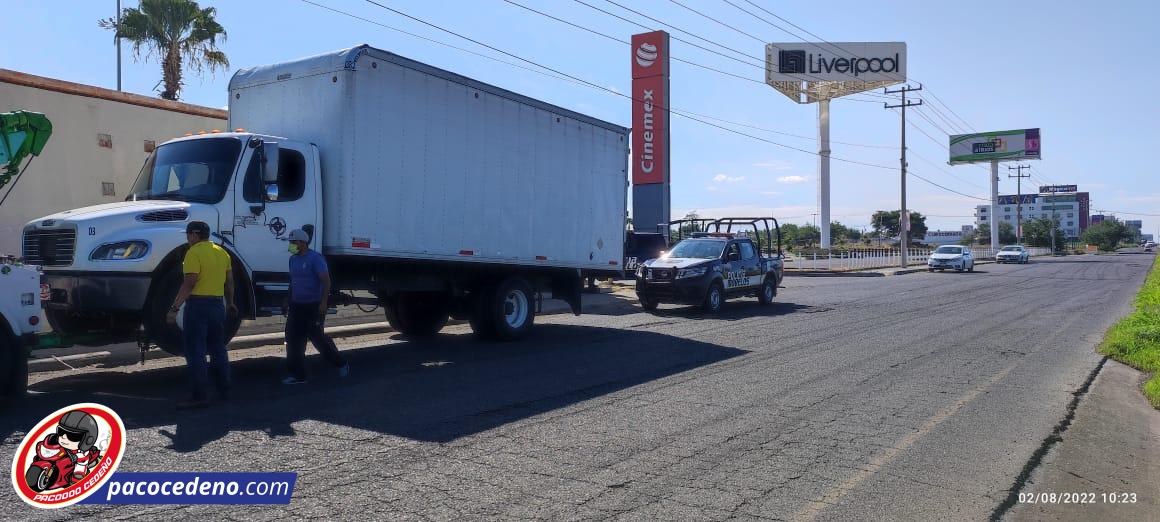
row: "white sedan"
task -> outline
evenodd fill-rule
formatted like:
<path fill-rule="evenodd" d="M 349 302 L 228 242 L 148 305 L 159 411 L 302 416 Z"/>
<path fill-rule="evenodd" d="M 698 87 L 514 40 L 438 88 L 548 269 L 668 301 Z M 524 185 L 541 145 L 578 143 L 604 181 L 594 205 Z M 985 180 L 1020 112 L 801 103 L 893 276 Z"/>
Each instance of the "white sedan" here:
<path fill-rule="evenodd" d="M 1029 252 L 1021 245 L 1011 245 L 1005 246 L 996 254 L 996 263 L 1015 263 L 1024 264 L 1029 262 Z"/>
<path fill-rule="evenodd" d="M 962 246 L 952 245 L 939 246 L 928 258 L 928 271 L 932 272 L 937 269 L 942 270 L 949 268 L 953 268 L 958 271 L 962 271 L 973 272 L 974 262 L 970 248 Z"/>

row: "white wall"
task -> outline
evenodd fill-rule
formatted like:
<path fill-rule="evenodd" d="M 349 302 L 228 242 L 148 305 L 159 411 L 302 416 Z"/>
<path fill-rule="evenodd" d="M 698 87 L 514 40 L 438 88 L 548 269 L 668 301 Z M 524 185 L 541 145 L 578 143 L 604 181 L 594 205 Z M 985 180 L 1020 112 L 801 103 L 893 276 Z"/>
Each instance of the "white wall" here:
<path fill-rule="evenodd" d="M 15 186 L 13 194 L 0 207 L 0 253 L 20 255 L 22 226 L 35 218 L 64 210 L 124 200 L 147 155 L 144 149 L 144 140 L 154 140 L 157 144 L 198 130 L 225 129 L 224 111 L 124 94 L 92 87 L 0 70 L 0 112 L 23 110 L 45 113 L 53 124 L 53 132 L 41 156 L 34 159 L 25 174 Z M 112 139 L 112 148 L 98 146 L 98 134 L 109 134 Z M 102 196 L 102 182 L 113 182 L 114 196 Z M 0 198 L 10 188 L 0 189 Z M 221 118 L 209 117 L 216 112 Z"/>

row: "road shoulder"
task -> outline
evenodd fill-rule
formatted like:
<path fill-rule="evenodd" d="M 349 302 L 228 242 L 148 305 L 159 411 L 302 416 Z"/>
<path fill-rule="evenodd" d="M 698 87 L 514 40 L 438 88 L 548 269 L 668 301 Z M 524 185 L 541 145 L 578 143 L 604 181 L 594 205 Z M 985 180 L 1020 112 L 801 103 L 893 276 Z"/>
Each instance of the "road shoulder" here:
<path fill-rule="evenodd" d="M 1154 486 L 1160 482 L 1160 411 L 1155 410 L 1139 390 L 1146 376 L 1137 370 L 1109 359 L 1094 381 L 1086 398 L 1079 402 L 1072 425 L 1059 435 L 1061 439 L 1047 455 L 1022 490 L 1023 496 L 1056 493 L 1094 493 L 1094 504 L 1020 503 L 1011 510 L 1006 518 L 1012 520 L 1142 520 L 1152 518 L 1160 507 L 1160 498 Z M 1105 495 L 1135 494 L 1136 504 L 1104 502 Z"/>

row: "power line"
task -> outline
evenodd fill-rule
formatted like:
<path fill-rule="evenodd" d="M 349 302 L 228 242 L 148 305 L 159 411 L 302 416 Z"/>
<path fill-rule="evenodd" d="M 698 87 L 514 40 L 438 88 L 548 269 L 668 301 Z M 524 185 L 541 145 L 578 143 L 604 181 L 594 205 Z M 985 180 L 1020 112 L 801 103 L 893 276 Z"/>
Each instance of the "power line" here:
<path fill-rule="evenodd" d="M 366 2 L 414 21 L 479 45 L 513 58 L 575 80 L 593 88 L 635 101 L 642 101 L 603 86 L 528 59 L 456 32 L 382 4 L 374 0 L 365 0 Z M 818 155 L 818 153 L 780 143 L 716 124 L 669 107 L 660 107 L 663 109 L 667 108 L 670 113 L 713 127 L 763 142 L 812 155 Z M 892 167 L 831 156 L 831 159 L 859 165 L 890 170 Z"/>

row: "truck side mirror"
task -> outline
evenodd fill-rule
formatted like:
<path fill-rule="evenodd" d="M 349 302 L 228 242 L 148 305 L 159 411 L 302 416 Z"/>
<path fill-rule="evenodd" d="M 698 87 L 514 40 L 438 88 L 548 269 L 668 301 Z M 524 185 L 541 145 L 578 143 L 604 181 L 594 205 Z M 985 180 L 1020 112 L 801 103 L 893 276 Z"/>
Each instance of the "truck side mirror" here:
<path fill-rule="evenodd" d="M 271 142 L 263 142 L 262 147 L 263 160 L 262 169 L 262 178 L 265 183 L 269 184 L 278 182 L 279 164 L 279 144 Z"/>

